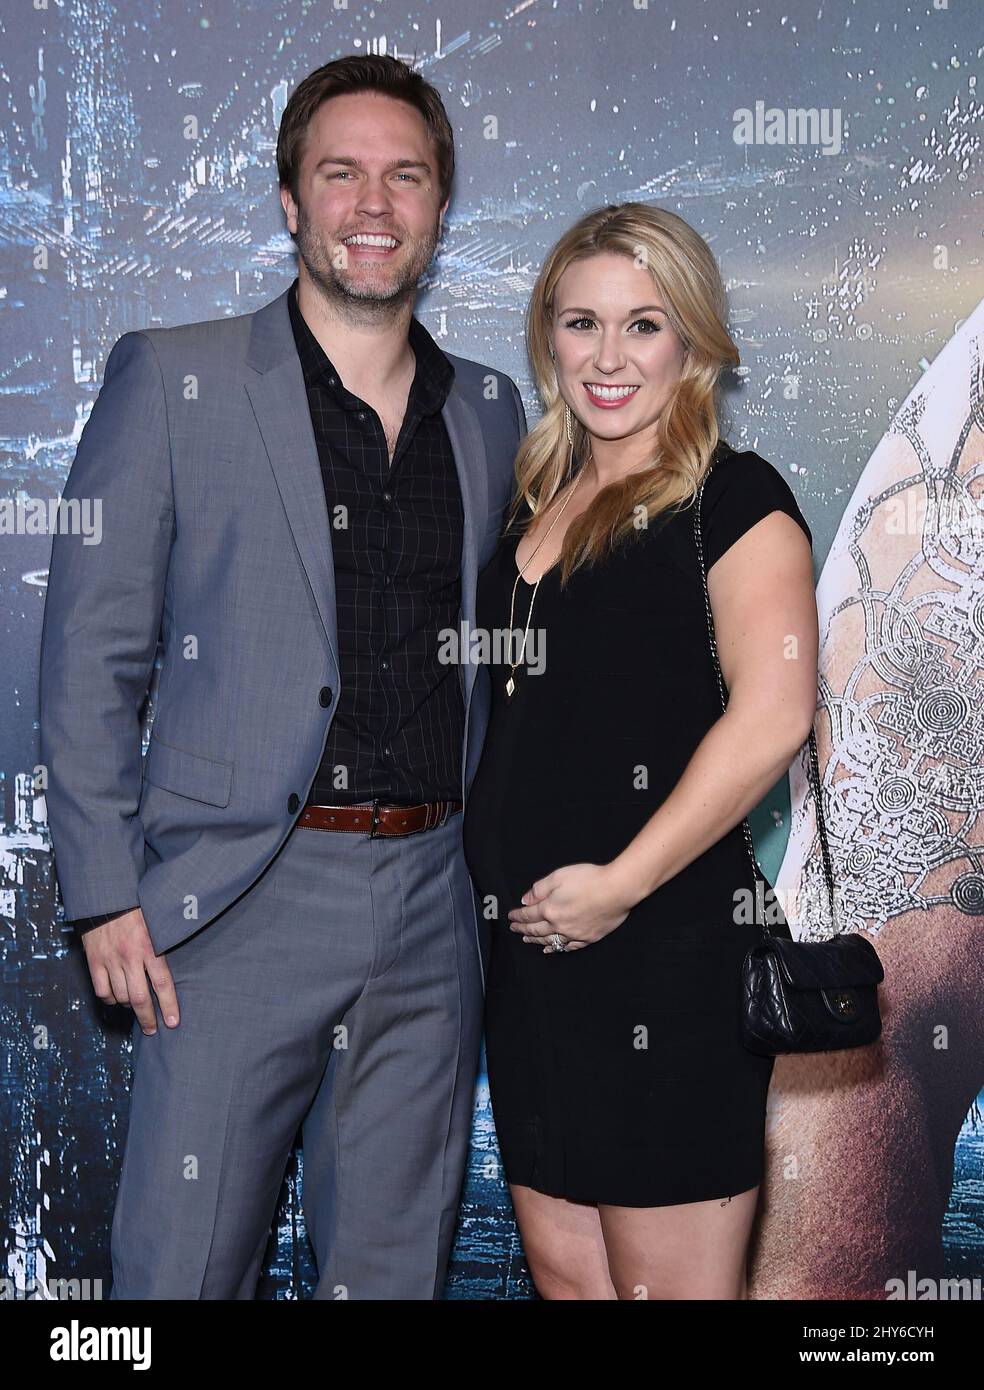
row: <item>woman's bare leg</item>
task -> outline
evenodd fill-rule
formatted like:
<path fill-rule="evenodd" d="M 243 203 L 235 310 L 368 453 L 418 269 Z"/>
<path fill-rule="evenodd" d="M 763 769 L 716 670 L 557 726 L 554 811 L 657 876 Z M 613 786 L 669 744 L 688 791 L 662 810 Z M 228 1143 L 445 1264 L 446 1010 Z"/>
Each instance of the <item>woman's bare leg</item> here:
<path fill-rule="evenodd" d="M 564 1198 L 550 1196 L 525 1186 L 511 1185 L 510 1190 L 528 1265 L 538 1292 L 545 1300 L 614 1300 L 617 1296 L 609 1275 L 605 1244 L 597 1204 L 570 1202 Z"/>
<path fill-rule="evenodd" d="M 742 1300 L 747 1298 L 746 1255 L 759 1192 L 757 1187 L 732 1197 L 671 1206 L 636 1208 L 573 1202 L 514 1184 L 510 1189 L 526 1257 L 537 1290 L 545 1300 L 679 1299 Z"/>
<path fill-rule="evenodd" d="M 755 1216 L 759 1187 L 730 1197 L 670 1206 L 635 1208 L 599 1205 L 598 1209 L 611 1277 L 620 1299 L 657 1299 L 740 1300 L 747 1297 L 746 1260 L 750 1234 Z"/>

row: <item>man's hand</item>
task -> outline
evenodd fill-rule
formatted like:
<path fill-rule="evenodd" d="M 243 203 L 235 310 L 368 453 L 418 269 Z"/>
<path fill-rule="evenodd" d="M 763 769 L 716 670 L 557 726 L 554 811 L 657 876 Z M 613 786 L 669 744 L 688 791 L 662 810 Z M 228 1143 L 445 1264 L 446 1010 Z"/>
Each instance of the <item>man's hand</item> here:
<path fill-rule="evenodd" d="M 177 1027 L 179 1020 L 178 1002 L 170 970 L 165 957 L 156 955 L 142 911 L 137 908 L 82 934 L 84 947 L 96 995 L 105 1002 L 126 1005 L 133 1009 L 146 1035 L 154 1035 L 158 1029 L 152 994 L 148 984 L 148 976 L 168 1027 Z"/>

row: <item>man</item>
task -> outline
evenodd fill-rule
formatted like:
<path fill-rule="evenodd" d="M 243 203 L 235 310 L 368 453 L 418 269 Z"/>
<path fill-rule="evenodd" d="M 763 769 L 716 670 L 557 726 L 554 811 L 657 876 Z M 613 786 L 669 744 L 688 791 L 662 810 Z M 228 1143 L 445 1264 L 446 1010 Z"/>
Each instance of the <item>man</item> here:
<path fill-rule="evenodd" d="M 461 846 L 462 805 L 474 775 L 488 718 L 487 672 L 441 659 L 441 631 L 474 624 L 475 576 L 490 557 L 513 486 L 513 458 L 526 427 L 520 395 L 510 378 L 441 351 L 412 314 L 415 290 L 440 238 L 453 176 L 453 135 L 438 92 L 396 59 L 371 56 L 336 60 L 306 77 L 286 106 L 277 143 L 281 198 L 300 259 L 296 284 L 253 315 L 125 335 L 115 345 L 63 495 L 103 499 L 102 543 L 54 537 L 42 638 L 40 716 L 51 830 L 66 916 L 79 923 L 97 996 L 134 1008 L 134 1075 L 127 1140 L 112 1229 L 113 1298 L 253 1298 L 291 1145 L 302 1125 L 304 1212 L 320 1270 L 315 1298 L 440 1298 L 464 1169 L 479 1045 L 484 941 Z M 139 716 L 161 635 L 164 650 L 154 726 L 143 765 Z"/>

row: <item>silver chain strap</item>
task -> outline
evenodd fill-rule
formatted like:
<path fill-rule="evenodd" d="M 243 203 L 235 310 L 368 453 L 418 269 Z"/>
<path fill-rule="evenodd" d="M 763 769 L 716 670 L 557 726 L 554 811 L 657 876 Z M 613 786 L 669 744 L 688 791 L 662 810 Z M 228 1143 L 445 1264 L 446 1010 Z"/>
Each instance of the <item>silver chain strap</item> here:
<path fill-rule="evenodd" d="M 809 778 L 815 799 L 817 828 L 832 925 L 836 933 L 838 929 L 836 923 L 832 864 L 823 812 L 815 731 L 811 726 L 809 737 Z M 699 487 L 694 517 L 694 532 L 700 565 L 710 648 L 723 711 L 727 710 L 727 695 L 719 660 L 712 613 L 708 591 L 700 522 L 704 487 L 711 470 L 707 471 Z M 756 889 L 760 876 L 764 881 L 764 875 L 755 856 L 749 823 L 746 817 L 741 823 L 746 847 Z"/>

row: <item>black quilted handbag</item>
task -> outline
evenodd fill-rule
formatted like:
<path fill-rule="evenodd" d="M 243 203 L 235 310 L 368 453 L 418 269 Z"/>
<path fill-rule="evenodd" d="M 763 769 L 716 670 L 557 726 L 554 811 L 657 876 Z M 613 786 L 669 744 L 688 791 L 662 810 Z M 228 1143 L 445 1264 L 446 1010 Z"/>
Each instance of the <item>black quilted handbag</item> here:
<path fill-rule="evenodd" d="M 741 1038 L 748 1050 L 763 1055 L 815 1052 L 865 1046 L 882 1034 L 876 987 L 885 978 L 881 961 L 870 940 L 857 934 L 837 931 L 831 861 L 823 813 L 815 733 L 811 727 L 809 738 L 809 775 L 815 801 L 818 836 L 834 935 L 820 942 L 794 941 L 771 887 L 758 867 L 747 818 L 741 822 L 755 886 L 756 916 L 762 928 L 762 940 L 749 950 L 742 965 Z M 699 519 L 706 474 L 698 492 L 694 526 L 701 571 L 710 647 L 722 705 L 726 709 L 727 697 L 718 657 L 704 561 Z M 779 934 L 766 929 L 766 917 L 779 926 Z"/>

